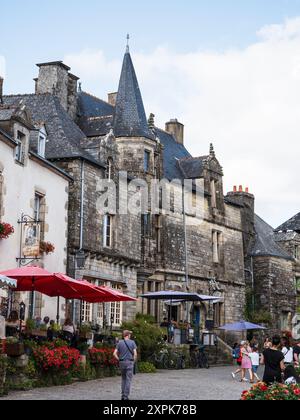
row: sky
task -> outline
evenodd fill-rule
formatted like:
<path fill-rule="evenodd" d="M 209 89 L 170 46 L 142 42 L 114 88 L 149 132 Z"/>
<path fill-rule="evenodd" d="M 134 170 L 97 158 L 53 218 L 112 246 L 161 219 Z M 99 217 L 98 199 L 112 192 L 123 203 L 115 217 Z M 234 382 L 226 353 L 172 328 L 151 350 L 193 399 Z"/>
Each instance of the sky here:
<path fill-rule="evenodd" d="M 185 126 L 185 145 L 194 156 L 207 155 L 210 141 L 214 143 L 217 156 L 224 169 L 224 191 L 232 190 L 234 185 L 248 187 L 256 197 L 256 212 L 275 227 L 300 211 L 299 177 L 300 133 L 300 0 L 189 0 L 139 1 L 133 0 L 108 2 L 99 0 L 38 0 L 0 0 L 1 7 L 0 74 L 5 76 L 4 93 L 30 93 L 34 90 L 33 78 L 37 76 L 36 63 L 63 59 L 81 79 L 83 89 L 105 99 L 107 94 L 117 89 L 126 42 L 126 34 L 130 33 L 130 48 L 143 96 L 147 114 L 153 112 L 156 116 L 156 124 L 162 127 L 167 120 L 177 117 Z"/>

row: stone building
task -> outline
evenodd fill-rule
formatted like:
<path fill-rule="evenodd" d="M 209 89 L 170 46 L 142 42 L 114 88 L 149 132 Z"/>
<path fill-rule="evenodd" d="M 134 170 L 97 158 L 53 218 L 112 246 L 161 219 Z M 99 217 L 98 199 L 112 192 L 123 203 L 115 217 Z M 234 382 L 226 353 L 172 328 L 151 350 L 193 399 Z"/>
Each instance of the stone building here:
<path fill-rule="evenodd" d="M 66 273 L 67 265 L 68 199 L 70 176 L 45 159 L 45 149 L 48 139 L 48 133 L 42 118 L 33 122 L 29 109 L 21 99 L 10 105 L 2 102 L 2 90 L 0 90 L 0 222 L 9 224 L 14 228 L 14 232 L 8 239 L 0 239 L 0 272 L 33 263 L 53 272 L 61 272 Z M 48 316 L 56 320 L 57 308 L 56 299 L 51 299 L 36 293 L 33 302 L 28 294 L 14 294 L 11 310 L 19 310 L 19 304 L 22 300 L 26 304 L 27 314 L 29 311 L 32 304 L 34 317 L 41 317 Z M 0 298 L 1 312 L 7 309 L 7 296 L 3 294 Z M 46 254 L 46 244 L 53 244 L 55 248 L 54 253 Z M 65 319 L 65 303 L 60 306 L 61 319 Z"/>
<path fill-rule="evenodd" d="M 169 306 L 163 303 L 140 300 L 136 304 L 82 305 L 82 320 L 119 327 L 123 320 L 132 319 L 137 312 L 152 314 L 159 321 L 170 311 L 173 318 L 179 321 L 188 317 L 203 327 L 207 319 L 214 319 L 216 326 L 244 318 L 247 282 L 252 287 L 259 303 L 272 313 L 274 321 L 279 310 L 289 313 L 295 310 L 290 299 L 292 294 L 289 274 L 294 264 L 290 255 L 275 241 L 273 231 L 255 215 L 255 198 L 248 190 L 236 189 L 225 196 L 223 189 L 223 170 L 212 145 L 202 146 L 209 151 L 203 156 L 193 158 L 185 147 L 184 126 L 176 119 L 169 120 L 163 129 L 156 127 L 153 113 L 147 120 L 141 93 L 129 50 L 125 54 L 117 93 L 110 93 L 106 102 L 83 91 L 77 77 L 70 73 L 70 68 L 61 62 L 39 63 L 39 74 L 36 80 L 35 94 L 2 97 L 6 106 L 13 106 L 22 102 L 31 113 L 33 124 L 43 124 L 47 135 L 45 154 L 47 160 L 71 176 L 73 180 L 69 190 L 69 223 L 67 272 L 73 277 L 86 279 L 94 283 L 114 287 L 132 296 L 137 296 L 148 291 L 175 290 L 190 291 L 213 296 L 219 299 L 213 304 L 202 304 Z M 134 197 L 131 187 L 136 179 L 148 187 L 155 181 L 177 182 L 166 187 L 170 198 L 170 209 L 166 211 L 159 202 L 158 211 L 153 213 L 149 198 L 142 214 L 124 213 L 112 210 L 104 214 L 99 202 L 103 194 L 103 180 L 109 180 L 119 194 L 124 184 L 129 189 L 129 199 Z M 197 201 L 197 184 L 201 183 L 201 216 L 190 213 L 186 208 L 184 212 L 174 211 L 178 201 L 182 203 L 181 194 L 183 180 L 190 180 L 192 187 L 189 196 L 193 202 Z M 278 290 L 286 301 L 280 309 L 268 291 L 273 288 L 270 279 L 275 275 L 287 280 L 277 280 Z M 72 307 L 73 315 L 78 318 L 79 311 L 78 304 Z M 118 194 L 117 207 L 121 205 L 122 199 Z M 32 148 L 37 146 L 32 140 Z"/>

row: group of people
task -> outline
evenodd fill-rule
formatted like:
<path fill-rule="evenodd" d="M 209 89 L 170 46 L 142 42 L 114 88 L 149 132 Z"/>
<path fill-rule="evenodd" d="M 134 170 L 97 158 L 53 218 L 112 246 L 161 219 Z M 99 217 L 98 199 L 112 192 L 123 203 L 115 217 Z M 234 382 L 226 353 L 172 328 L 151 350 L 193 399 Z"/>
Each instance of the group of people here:
<path fill-rule="evenodd" d="M 269 385 L 274 383 L 299 384 L 300 380 L 296 370 L 300 362 L 300 342 L 296 343 L 292 346 L 289 339 L 285 337 L 274 336 L 272 340 L 267 337 L 264 343 L 262 353 L 260 350 L 258 342 L 254 338 L 253 342 L 243 341 L 240 344 L 236 343 L 233 350 L 233 357 L 236 361 L 238 365 L 238 369 L 232 373 L 233 379 L 236 379 L 237 375 L 241 373 L 241 383 L 250 381 L 246 377 L 248 371 L 251 383 L 254 383 L 255 380 L 259 382 L 261 380 L 258 375 L 259 366 L 264 364 L 264 371 L 263 382 Z"/>

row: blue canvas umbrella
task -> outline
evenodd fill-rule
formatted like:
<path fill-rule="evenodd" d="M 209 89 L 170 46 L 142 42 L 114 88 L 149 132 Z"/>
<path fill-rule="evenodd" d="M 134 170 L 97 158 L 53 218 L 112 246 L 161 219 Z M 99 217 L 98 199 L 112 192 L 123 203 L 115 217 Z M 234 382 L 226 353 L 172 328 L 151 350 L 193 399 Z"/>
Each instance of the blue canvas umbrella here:
<path fill-rule="evenodd" d="M 240 322 L 229 324 L 224 325 L 224 326 L 219 328 L 220 330 L 231 331 L 239 331 L 258 330 L 265 330 L 266 328 L 262 326 L 258 325 L 245 321 L 240 321 Z"/>
<path fill-rule="evenodd" d="M 216 297 L 204 295 L 200 295 L 196 293 L 189 293 L 174 291 L 162 291 L 158 292 L 155 292 L 142 295 L 141 296 L 142 298 L 152 300 L 162 300 L 176 302 L 180 301 L 185 302 L 189 301 L 192 302 L 203 302 L 205 301 L 218 302 L 222 299 Z"/>

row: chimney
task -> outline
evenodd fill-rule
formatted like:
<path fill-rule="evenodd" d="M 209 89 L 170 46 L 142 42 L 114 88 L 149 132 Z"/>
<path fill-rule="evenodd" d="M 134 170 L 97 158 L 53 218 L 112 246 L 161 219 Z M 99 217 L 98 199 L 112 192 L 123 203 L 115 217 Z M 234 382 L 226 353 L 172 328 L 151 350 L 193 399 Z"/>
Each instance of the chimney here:
<path fill-rule="evenodd" d="M 177 142 L 178 143 L 182 145 L 184 144 L 184 125 L 177 121 L 179 120 L 176 119 L 171 119 L 170 121 L 166 123 L 166 131 L 174 136 Z"/>
<path fill-rule="evenodd" d="M 3 86 L 4 80 L 0 75 L 0 104 L 3 104 Z"/>
<path fill-rule="evenodd" d="M 115 107 L 116 105 L 117 95 L 118 93 L 116 92 L 112 92 L 114 93 L 109 93 L 108 96 L 108 103 L 113 106 Z"/>

